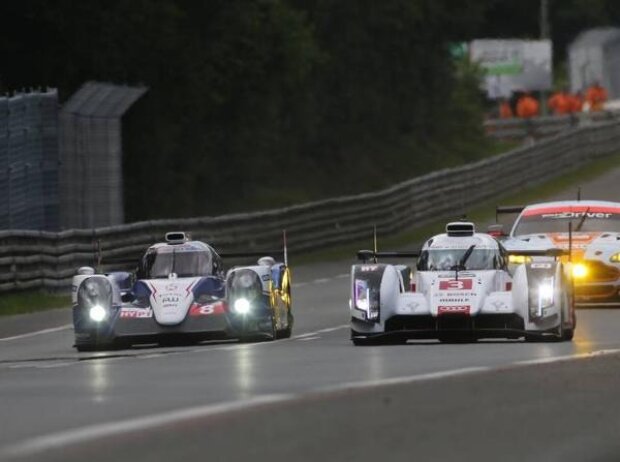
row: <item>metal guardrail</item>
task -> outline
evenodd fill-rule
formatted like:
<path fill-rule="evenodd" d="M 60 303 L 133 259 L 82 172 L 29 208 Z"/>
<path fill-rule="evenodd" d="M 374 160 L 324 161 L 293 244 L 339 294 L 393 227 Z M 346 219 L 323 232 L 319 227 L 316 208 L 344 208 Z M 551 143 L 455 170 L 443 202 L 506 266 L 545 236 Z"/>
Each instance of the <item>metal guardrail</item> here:
<path fill-rule="evenodd" d="M 500 119 L 491 119 L 484 122 L 484 129 L 487 136 L 497 139 L 506 140 L 522 140 L 527 137 L 531 137 L 535 139 L 542 139 L 547 138 L 568 130 L 572 130 L 579 126 L 586 126 L 597 123 L 616 120 L 620 119 L 620 111 L 616 108 L 599 112 L 583 113 L 560 116 L 544 116 L 527 119 L 518 118 Z"/>
<path fill-rule="evenodd" d="M 381 235 L 459 215 L 480 202 L 517 189 L 540 183 L 586 164 L 593 160 L 617 152 L 620 145 L 620 123 L 610 122 L 579 128 L 522 148 L 467 165 L 435 172 L 406 181 L 381 191 L 325 200 L 266 211 L 211 217 L 147 221 L 110 227 L 85 230 L 69 230 L 57 233 L 30 231 L 0 231 L 0 292 L 38 288 L 63 289 L 68 287 L 77 268 L 84 265 L 95 266 L 101 261 L 102 271 L 134 267 L 145 249 L 154 242 L 161 241 L 166 231 L 181 230 L 190 232 L 194 238 L 213 243 L 222 252 L 271 248 L 281 240 L 281 231 L 286 228 L 290 252 L 297 253 L 370 237 L 375 223 Z"/>

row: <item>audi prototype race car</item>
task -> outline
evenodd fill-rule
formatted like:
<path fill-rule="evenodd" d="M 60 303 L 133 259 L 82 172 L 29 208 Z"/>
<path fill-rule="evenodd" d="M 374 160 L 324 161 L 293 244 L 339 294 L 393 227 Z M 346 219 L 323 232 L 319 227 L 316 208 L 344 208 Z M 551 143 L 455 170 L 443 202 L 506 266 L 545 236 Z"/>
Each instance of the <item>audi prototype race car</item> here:
<path fill-rule="evenodd" d="M 399 343 L 411 339 L 437 338 L 443 341 L 466 341 L 484 338 L 524 338 L 529 341 L 548 340 L 571 340 L 575 327 L 575 320 L 569 268 L 556 257 L 565 252 L 555 249 L 520 252 L 525 255 L 544 257 L 544 261 L 530 262 L 518 265 L 512 273 L 508 268 L 508 253 L 498 241 L 488 234 L 476 233 L 473 223 L 457 222 L 446 225 L 446 233 L 437 235 L 426 241 L 420 252 L 390 252 L 360 251 L 357 256 L 365 262 L 352 266 L 350 310 L 352 342 L 357 345 L 386 342 Z M 378 258 L 408 258 L 417 257 L 417 268 L 413 274 L 408 266 L 376 262 Z"/>
<path fill-rule="evenodd" d="M 75 347 L 80 351 L 84 351 L 143 343 L 175 344 L 181 342 L 195 342 L 212 339 L 272 339 L 290 337 L 294 319 L 291 311 L 290 272 L 286 262 L 286 244 L 284 252 L 284 263 L 278 263 L 271 257 L 260 258 L 255 266 L 234 267 L 225 273 L 221 257 L 212 246 L 202 242 L 189 240 L 185 233 L 166 233 L 166 241 L 149 247 L 140 262 L 136 278 L 132 273 L 122 272 L 95 274 L 93 268 L 83 267 L 73 279 L 73 321 L 75 333 Z"/>
<path fill-rule="evenodd" d="M 620 203 L 601 201 L 587 201 L 561 201 L 533 204 L 526 207 L 498 207 L 498 213 L 519 213 L 508 236 L 502 240 L 504 246 L 508 249 L 551 247 L 565 249 L 572 248 L 571 255 L 575 288 L 575 301 L 578 306 L 620 306 Z"/>

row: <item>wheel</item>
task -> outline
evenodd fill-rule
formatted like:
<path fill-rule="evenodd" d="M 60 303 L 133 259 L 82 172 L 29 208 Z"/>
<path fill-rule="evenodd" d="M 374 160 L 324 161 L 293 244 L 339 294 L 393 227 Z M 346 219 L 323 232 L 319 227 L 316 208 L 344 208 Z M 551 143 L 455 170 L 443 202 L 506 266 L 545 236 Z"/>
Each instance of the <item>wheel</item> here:
<path fill-rule="evenodd" d="M 287 318 L 287 327 L 278 331 L 277 334 L 277 338 L 280 339 L 284 339 L 289 338 L 291 337 L 294 319 L 292 315 L 293 314 L 288 313 Z"/>
<path fill-rule="evenodd" d="M 563 341 L 572 341 L 574 336 L 574 329 L 572 328 L 568 329 L 564 329 L 563 335 L 562 338 Z"/>
<path fill-rule="evenodd" d="M 368 338 L 363 338 L 357 337 L 351 339 L 354 345 L 357 346 L 365 346 L 378 345 L 376 339 Z"/>
<path fill-rule="evenodd" d="M 100 349 L 97 345 L 93 344 L 76 344 L 75 347 L 76 348 L 78 352 L 92 352 L 97 351 Z"/>

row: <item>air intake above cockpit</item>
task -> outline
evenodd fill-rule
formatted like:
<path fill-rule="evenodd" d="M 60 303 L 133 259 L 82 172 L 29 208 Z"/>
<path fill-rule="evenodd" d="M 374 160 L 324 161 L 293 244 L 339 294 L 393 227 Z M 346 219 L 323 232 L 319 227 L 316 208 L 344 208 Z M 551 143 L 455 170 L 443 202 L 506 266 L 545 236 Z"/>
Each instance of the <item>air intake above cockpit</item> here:
<path fill-rule="evenodd" d="M 182 244 L 188 241 L 189 240 L 189 236 L 184 232 L 168 232 L 165 236 L 165 241 L 169 244 Z"/>
<path fill-rule="evenodd" d="M 446 225 L 446 232 L 450 237 L 454 237 L 473 236 L 475 232 L 475 225 L 470 222 L 451 222 Z"/>

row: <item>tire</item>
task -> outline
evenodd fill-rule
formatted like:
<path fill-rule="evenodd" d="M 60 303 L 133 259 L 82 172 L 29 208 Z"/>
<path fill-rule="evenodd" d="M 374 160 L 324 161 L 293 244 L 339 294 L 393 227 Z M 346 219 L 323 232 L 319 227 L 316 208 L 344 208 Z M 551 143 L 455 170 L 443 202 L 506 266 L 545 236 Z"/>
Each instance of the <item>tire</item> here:
<path fill-rule="evenodd" d="M 254 332 L 250 334 L 243 334 L 239 336 L 239 343 L 249 343 L 266 342 L 275 341 L 278 337 L 278 332 L 276 329 L 276 322 L 274 317 L 272 313 L 271 318 L 271 327 L 270 331 L 259 332 L 259 333 Z"/>
<path fill-rule="evenodd" d="M 291 337 L 294 320 L 293 316 L 289 313 L 287 316 L 287 327 L 278 331 L 277 334 L 277 338 L 280 339 L 286 339 Z"/>
<path fill-rule="evenodd" d="M 76 344 L 75 347 L 78 352 L 92 352 L 99 351 L 100 349 L 97 345 L 93 344 Z"/>
<path fill-rule="evenodd" d="M 574 336 L 574 329 L 572 328 L 568 329 L 564 329 L 564 331 L 562 337 L 562 341 L 572 341 Z"/>
<path fill-rule="evenodd" d="M 364 338 L 356 337 L 358 338 L 353 338 L 351 339 L 354 345 L 357 346 L 365 346 L 378 345 L 376 339 L 368 338 Z"/>

